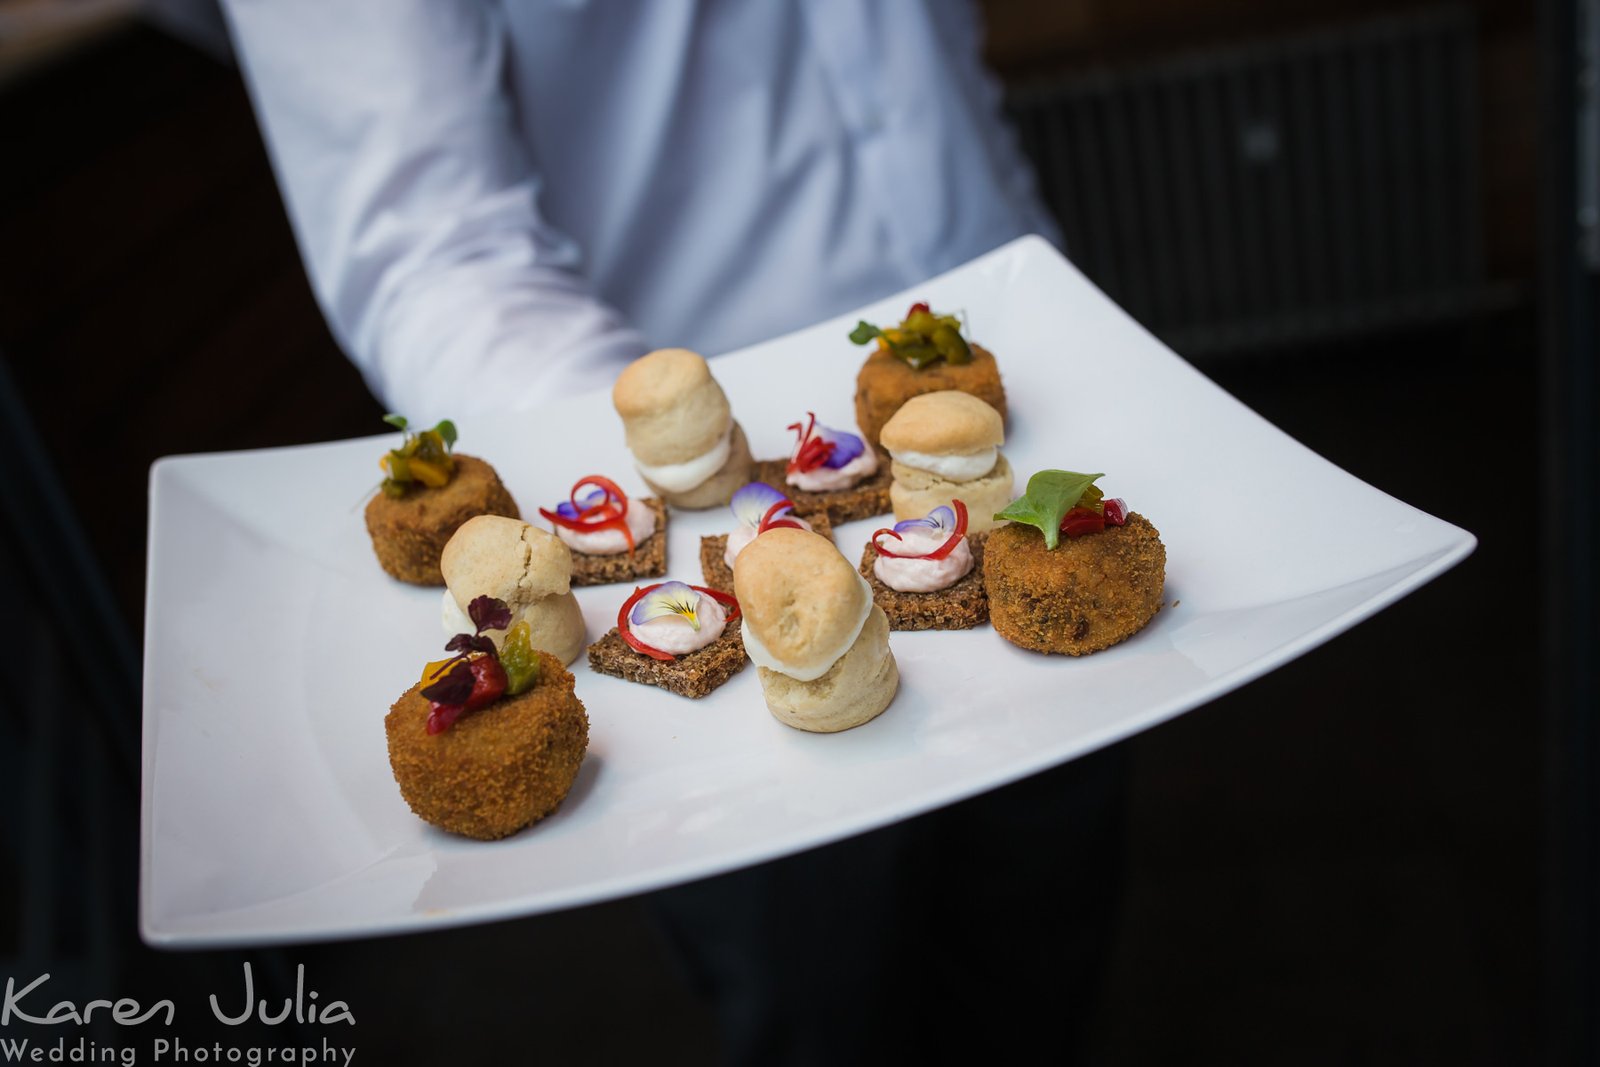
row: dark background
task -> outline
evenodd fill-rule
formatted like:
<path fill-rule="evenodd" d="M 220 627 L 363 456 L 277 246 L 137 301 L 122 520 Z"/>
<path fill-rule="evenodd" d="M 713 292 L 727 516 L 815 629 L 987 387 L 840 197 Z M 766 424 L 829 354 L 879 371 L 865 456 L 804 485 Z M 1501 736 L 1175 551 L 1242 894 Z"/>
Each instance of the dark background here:
<path fill-rule="evenodd" d="M 1479 551 L 1452 572 L 1344 636 L 1236 693 L 1124 743 L 1133 768 L 1114 964 L 1087 1030 L 1092 1061 L 1112 1063 L 1578 1063 L 1593 1052 L 1592 821 L 1594 276 L 1577 268 L 1571 4 L 1096 0 L 988 3 L 988 50 L 1079 265 L 1218 383 L 1322 455 L 1370 483 L 1478 535 Z M 58 995 L 175 997 L 183 1023 L 199 1023 L 206 993 L 237 990 L 244 959 L 270 984 L 304 962 L 312 987 L 352 1003 L 361 1062 L 499 1061 L 511 1050 L 534 1050 L 540 1061 L 706 1063 L 718 1053 L 710 1012 L 683 984 L 638 899 L 449 933 L 262 953 L 161 954 L 134 935 L 137 682 L 148 464 L 162 454 L 289 444 L 372 433 L 381 412 L 328 335 L 307 286 L 243 89 L 204 18 L 183 20 L 187 41 L 147 21 L 117 16 L 0 39 L 0 334 L 8 385 L 4 613 L 12 685 L 0 722 L 0 972 L 21 977 L 52 971 Z M 70 6 L 5 1 L 0 16 Z M 1217 504 L 1251 491 L 1224 477 Z M 1221 247 L 1228 265 L 1197 258 Z"/>

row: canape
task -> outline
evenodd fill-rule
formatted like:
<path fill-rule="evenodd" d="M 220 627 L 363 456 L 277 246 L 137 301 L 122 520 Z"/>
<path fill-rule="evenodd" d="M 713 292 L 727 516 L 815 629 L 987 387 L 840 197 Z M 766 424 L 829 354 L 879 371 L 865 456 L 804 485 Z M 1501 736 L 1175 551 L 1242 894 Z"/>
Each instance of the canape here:
<path fill-rule="evenodd" d="M 1006 399 L 996 359 L 988 350 L 963 338 L 960 318 L 933 313 L 927 303 L 913 304 L 905 320 L 884 330 L 862 320 L 849 337 L 855 344 L 877 343 L 858 374 L 855 402 L 858 426 L 869 442 L 878 443 L 883 426 L 908 399 L 924 393 L 954 389 L 984 400 L 1004 418 L 1007 413 Z"/>
<path fill-rule="evenodd" d="M 733 590 L 733 569 L 736 558 L 755 537 L 770 529 L 787 527 L 811 530 L 832 541 L 832 526 L 825 511 L 802 515 L 796 513 L 794 503 L 780 491 L 762 482 L 752 482 L 735 493 L 729 505 L 736 521 L 730 533 L 702 536 L 700 553 L 703 576 L 708 586 L 724 591 Z"/>
<path fill-rule="evenodd" d="M 755 664 L 770 714 L 790 727 L 813 732 L 838 732 L 869 722 L 888 707 L 898 687 L 898 668 L 889 643 L 889 623 L 882 609 L 875 605 L 867 583 L 827 539 L 805 530 L 786 528 L 767 531 L 741 553 L 735 573 L 735 591 L 744 614 L 742 627 L 746 652 Z"/>
<path fill-rule="evenodd" d="M 630 499 L 612 480 L 592 474 L 577 481 L 567 499 L 552 509 L 539 508 L 539 514 L 551 523 L 555 534 L 571 551 L 573 563 L 572 584 L 579 586 L 607 584 L 665 575 L 667 567 L 667 511 L 659 498 Z M 580 499 L 579 493 L 588 486 L 592 489 Z"/>
<path fill-rule="evenodd" d="M 685 349 L 664 349 L 647 354 L 626 367 L 613 386 L 613 403 L 623 422 L 627 444 L 645 483 L 671 506 L 700 510 L 726 504 L 738 487 L 751 480 L 753 461 L 744 432 L 732 415 L 730 404 L 703 357 Z"/>
<path fill-rule="evenodd" d="M 406 418 L 389 414 L 384 420 L 404 433 L 402 444 L 379 459 L 386 476 L 365 509 L 365 522 L 381 567 L 394 578 L 412 584 L 437 586 L 445 583 L 439 566 L 443 548 L 457 529 L 470 518 L 483 514 L 519 518 L 519 509 L 491 466 L 482 460 L 452 451 L 458 432 L 448 419 L 427 430 L 408 432 Z"/>
<path fill-rule="evenodd" d="M 743 668 L 746 658 L 739 626 L 740 605 L 732 595 L 715 589 L 670 581 L 637 588 L 619 609 L 616 626 L 589 648 L 588 661 L 593 670 L 637 683 L 656 686 L 685 697 L 698 698 L 708 695 Z"/>
<path fill-rule="evenodd" d="M 1046 469 L 1030 478 L 1026 493 L 995 517 L 1011 521 L 990 533 L 984 549 L 983 572 L 993 626 L 1000 635 L 1020 647 L 1040 652 L 1079 655 L 1095 652 L 1127 639 L 1144 627 L 1161 607 L 1164 585 L 1165 550 L 1156 529 L 1141 514 L 1130 512 L 1120 498 L 1105 498 L 1095 483 L 1102 475 Z"/>
<path fill-rule="evenodd" d="M 779 490 L 793 501 L 796 511 L 803 513 L 826 513 L 831 523 L 838 524 L 883 514 L 890 510 L 889 486 L 892 478 L 887 463 L 860 436 L 819 424 L 811 411 L 804 420 L 787 426 L 798 437 L 789 458 L 763 461 L 757 465 L 757 479 Z"/>
<path fill-rule="evenodd" d="M 875 532 L 864 548 L 859 571 L 869 584 L 875 603 L 884 611 L 893 630 L 968 629 L 988 621 L 989 611 L 981 570 L 985 533 L 969 533 L 969 510 L 959 498 L 949 506 L 939 506 L 924 517 L 905 520 Z"/>
<path fill-rule="evenodd" d="M 471 629 L 466 607 L 482 595 L 506 602 L 515 621 L 529 621 L 536 646 L 555 655 L 565 665 L 581 654 L 587 640 L 582 612 L 571 590 L 573 555 L 553 534 L 518 520 L 495 516 L 479 516 L 464 523 L 445 547 L 440 565 L 447 585 L 441 604 L 441 620 L 445 633 L 451 634 Z"/>
<path fill-rule="evenodd" d="M 570 791 L 587 749 L 588 722 L 584 706 L 574 693 L 574 678 L 555 657 L 534 647 L 527 621 L 513 623 L 506 603 L 482 596 L 468 606 L 474 630 L 455 635 L 445 647 L 454 657 L 427 665 L 420 680 L 395 702 L 385 719 L 390 764 L 403 798 L 418 817 L 447 831 L 482 840 L 502 839 L 554 812 Z M 499 646 L 485 634 L 490 629 L 502 632 Z"/>
<path fill-rule="evenodd" d="M 896 520 L 908 520 L 925 515 L 961 497 L 971 513 L 970 532 L 983 533 L 1000 524 L 992 516 L 1012 500 L 1014 478 L 1010 465 L 998 447 L 1004 443 L 1003 419 L 987 402 L 964 392 L 944 390 L 912 397 L 882 426 L 881 444 L 892 455 L 890 496 Z"/>

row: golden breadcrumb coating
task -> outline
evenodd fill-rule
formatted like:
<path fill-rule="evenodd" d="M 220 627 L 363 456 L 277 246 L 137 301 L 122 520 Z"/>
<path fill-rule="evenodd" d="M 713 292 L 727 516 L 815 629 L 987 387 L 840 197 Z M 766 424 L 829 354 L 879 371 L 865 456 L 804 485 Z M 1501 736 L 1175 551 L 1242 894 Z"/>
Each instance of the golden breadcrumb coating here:
<path fill-rule="evenodd" d="M 918 370 L 881 348 L 874 350 L 859 371 L 855 399 L 857 426 L 866 440 L 878 446 L 882 427 L 908 399 L 921 394 L 946 390 L 965 392 L 985 401 L 1004 419 L 1007 414 L 1006 397 L 995 357 L 980 345 L 972 344 L 973 360 L 967 364 L 953 365 L 940 361 Z"/>
<path fill-rule="evenodd" d="M 412 584 L 438 586 L 446 584 L 440 569 L 441 552 L 458 527 L 473 517 L 488 514 L 520 519 L 518 507 L 492 467 L 482 459 L 457 453 L 453 456 L 457 469 L 448 483 L 436 489 L 417 485 L 400 498 L 392 498 L 379 491 L 368 503 L 364 517 L 381 567 L 394 578 Z"/>
<path fill-rule="evenodd" d="M 1080 655 L 1104 649 L 1129 637 L 1145 626 L 1161 606 L 1164 584 L 1165 550 L 1156 529 L 1141 515 L 1131 512 L 1124 527 L 1108 526 L 1104 532 L 1073 538 L 1062 537 L 1055 551 L 1046 549 L 1042 532 L 1027 524 L 1011 523 L 989 533 L 985 547 L 983 569 L 992 625 L 999 634 L 1019 647 L 1041 652 Z"/>
<path fill-rule="evenodd" d="M 420 681 L 395 702 L 385 720 L 391 766 L 405 801 L 421 819 L 448 831 L 487 841 L 507 836 L 553 812 L 569 792 L 585 756 L 589 724 L 583 704 L 574 694 L 574 678 L 554 655 L 539 650 L 540 680 L 529 690 L 464 715 L 447 730 L 432 736 L 425 731 L 431 703 L 420 694 Z"/>

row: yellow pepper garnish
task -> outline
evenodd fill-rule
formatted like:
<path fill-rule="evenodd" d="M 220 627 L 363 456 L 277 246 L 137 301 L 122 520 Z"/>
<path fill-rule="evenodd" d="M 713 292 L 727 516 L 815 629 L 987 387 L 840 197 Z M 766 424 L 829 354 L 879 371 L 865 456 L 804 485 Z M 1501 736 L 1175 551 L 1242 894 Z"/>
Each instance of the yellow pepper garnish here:
<path fill-rule="evenodd" d="M 454 472 L 454 463 L 450 450 L 456 439 L 456 427 L 448 420 L 443 420 L 432 429 L 406 434 L 401 447 L 385 454 L 380 460 L 380 468 L 387 474 L 381 486 L 385 494 L 392 497 L 402 497 L 414 481 L 432 489 L 447 485 Z M 407 429 L 407 420 L 397 415 L 387 415 L 385 421 L 403 431 Z"/>

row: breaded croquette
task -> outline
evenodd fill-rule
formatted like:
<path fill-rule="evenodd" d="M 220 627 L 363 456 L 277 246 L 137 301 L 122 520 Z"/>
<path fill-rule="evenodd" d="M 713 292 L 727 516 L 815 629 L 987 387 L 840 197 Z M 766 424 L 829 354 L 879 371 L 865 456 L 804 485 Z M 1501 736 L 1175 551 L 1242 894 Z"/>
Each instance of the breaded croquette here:
<path fill-rule="evenodd" d="M 416 684 L 393 705 L 385 720 L 391 766 L 405 801 L 420 818 L 447 831 L 483 840 L 505 837 L 552 813 L 567 795 L 585 756 L 589 724 L 582 702 L 574 695 L 574 678 L 551 653 L 539 651 L 539 681 L 520 695 L 504 697 L 481 709 L 464 715 L 445 731 L 431 735 L 426 731 L 431 706 Z"/>
<path fill-rule="evenodd" d="M 1007 414 L 1006 397 L 995 357 L 981 345 L 971 344 L 971 362 L 953 365 L 941 360 L 917 370 L 881 346 L 872 352 L 859 371 L 855 399 L 857 425 L 866 441 L 878 445 L 882 427 L 908 399 L 926 393 L 948 390 L 965 392 L 984 400 L 1004 418 Z"/>
<path fill-rule="evenodd" d="M 417 585 L 440 586 L 445 584 L 440 568 L 441 552 L 458 527 L 477 515 L 496 515 L 520 519 L 518 507 L 492 467 L 486 462 L 470 455 L 454 454 L 455 473 L 447 483 L 437 489 L 415 484 L 398 498 L 379 492 L 368 502 L 364 517 L 381 567 L 395 579 Z"/>
<path fill-rule="evenodd" d="M 1047 551 L 1042 533 L 1032 526 L 1014 522 L 990 532 L 985 546 L 983 571 L 992 625 L 999 634 L 1017 646 L 1039 652 L 1081 655 L 1101 650 L 1128 638 L 1147 624 L 1161 606 L 1164 584 L 1165 549 L 1155 528 L 1141 514 L 1129 513 L 1124 526 L 1107 526 L 1103 532 L 1072 538 L 1063 537 L 1056 549 Z"/>

